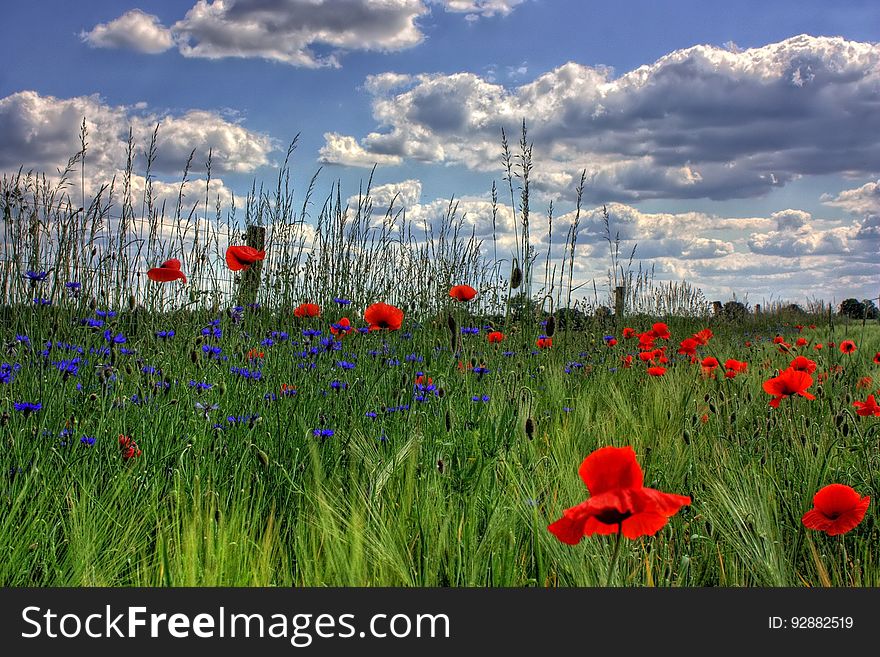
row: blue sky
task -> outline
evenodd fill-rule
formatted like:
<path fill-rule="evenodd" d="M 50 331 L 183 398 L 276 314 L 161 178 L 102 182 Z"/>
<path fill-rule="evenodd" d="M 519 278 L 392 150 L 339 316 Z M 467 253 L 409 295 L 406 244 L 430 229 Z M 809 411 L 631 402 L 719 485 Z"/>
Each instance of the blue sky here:
<path fill-rule="evenodd" d="M 320 165 L 319 197 L 337 180 L 353 195 L 375 161 L 379 166 L 374 180 L 379 201 L 399 191 L 411 217 L 432 217 L 455 195 L 480 235 L 486 237 L 486 201 L 493 179 L 501 185 L 500 126 L 512 130 L 525 117 L 534 143 L 534 212 L 541 212 L 552 199 L 560 224 L 570 220 L 575 180 L 585 168 L 590 178 L 577 275 L 602 280 L 607 261 L 596 227 L 603 202 L 628 245 L 638 243 L 637 255 L 664 280 L 689 280 L 713 298 L 747 297 L 748 301 L 876 296 L 880 270 L 880 10 L 875 2 L 571 2 L 564 0 L 178 0 L 174 2 L 11 3 L 4 10 L 7 28 L 0 50 L 7 64 L 0 72 L 0 171 L 31 167 L 52 172 L 72 154 L 83 113 L 94 124 L 90 176 L 99 184 L 125 165 L 118 147 L 132 125 L 139 137 L 160 120 L 160 178 L 173 183 L 192 147 L 200 164 L 213 146 L 220 197 L 245 194 L 254 179 L 271 184 L 288 141 L 302 134 L 294 160 L 294 183 L 301 189 Z M 512 232 L 501 239 L 502 248 L 512 246 Z"/>

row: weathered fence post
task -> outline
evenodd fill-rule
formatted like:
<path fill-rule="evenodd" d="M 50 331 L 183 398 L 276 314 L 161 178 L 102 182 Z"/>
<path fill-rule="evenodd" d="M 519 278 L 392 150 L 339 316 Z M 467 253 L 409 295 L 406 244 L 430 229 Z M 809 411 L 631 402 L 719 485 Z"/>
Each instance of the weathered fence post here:
<path fill-rule="evenodd" d="M 713 301 L 712 303 L 713 313 L 715 317 L 721 316 L 723 312 L 723 304 L 719 301 Z"/>
<path fill-rule="evenodd" d="M 252 304 L 256 301 L 257 293 L 260 281 L 260 275 L 263 262 L 258 260 L 244 272 L 241 279 L 239 290 L 239 305 L 245 305 Z M 246 234 L 246 245 L 258 250 L 263 250 L 265 247 L 265 227 L 261 226 L 248 226 Z"/>
<path fill-rule="evenodd" d="M 618 322 L 623 319 L 625 307 L 625 286 L 617 286 L 615 289 L 615 317 Z"/>
<path fill-rule="evenodd" d="M 761 313 L 761 304 L 755 304 L 754 311 L 756 317 L 760 315 Z"/>

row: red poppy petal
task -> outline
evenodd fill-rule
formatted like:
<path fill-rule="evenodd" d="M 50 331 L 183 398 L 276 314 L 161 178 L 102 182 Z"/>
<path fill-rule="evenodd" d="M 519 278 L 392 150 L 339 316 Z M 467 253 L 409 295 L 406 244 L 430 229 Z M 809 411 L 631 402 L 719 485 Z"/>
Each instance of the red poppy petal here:
<path fill-rule="evenodd" d="M 548 530 L 556 536 L 561 541 L 567 544 L 574 545 L 578 543 L 585 534 L 584 531 L 585 518 L 575 519 L 563 514 L 563 517 L 548 526 Z"/>
<path fill-rule="evenodd" d="M 249 268 L 249 265 L 239 260 L 232 246 L 226 252 L 226 262 L 229 269 L 235 271 L 245 270 Z"/>
<path fill-rule="evenodd" d="M 149 269 L 147 275 L 149 279 L 158 282 L 169 282 L 174 280 L 181 279 L 186 283 L 186 277 L 181 271 L 172 269 L 167 269 L 160 267 Z"/>
<path fill-rule="evenodd" d="M 831 521 L 815 509 L 811 509 L 802 516 L 802 522 L 805 527 L 812 530 L 825 531 L 831 526 Z"/>
<path fill-rule="evenodd" d="M 628 446 L 621 448 L 609 446 L 597 450 L 585 458 L 579 469 L 579 474 L 593 497 L 610 490 L 624 488 L 640 488 L 643 484 L 643 473 L 636 459 L 635 453 L 632 447 Z"/>
<path fill-rule="evenodd" d="M 606 523 L 593 516 L 589 516 L 584 524 L 583 535 L 590 536 L 594 534 L 603 535 L 608 535 L 617 534 L 620 528 L 619 523 Z"/>
<path fill-rule="evenodd" d="M 180 270 L 181 268 L 181 263 L 177 258 L 172 258 L 162 263 L 161 267 L 166 268 Z"/>
<path fill-rule="evenodd" d="M 647 502 L 654 506 L 655 510 L 662 515 L 667 516 L 671 516 L 675 514 L 680 510 L 682 506 L 687 506 L 691 504 L 691 497 L 664 492 L 649 488 L 644 488 L 639 491 L 640 495 L 644 497 Z"/>
<path fill-rule="evenodd" d="M 635 539 L 641 536 L 652 536 L 664 526 L 668 522 L 668 517 L 660 513 L 652 512 L 642 512 L 634 515 L 624 520 L 621 526 L 621 531 L 626 538 Z"/>
<path fill-rule="evenodd" d="M 816 493 L 813 498 L 813 504 L 815 508 L 826 516 L 838 515 L 859 505 L 861 501 L 859 494 L 851 487 L 841 484 L 836 483 L 825 486 Z"/>

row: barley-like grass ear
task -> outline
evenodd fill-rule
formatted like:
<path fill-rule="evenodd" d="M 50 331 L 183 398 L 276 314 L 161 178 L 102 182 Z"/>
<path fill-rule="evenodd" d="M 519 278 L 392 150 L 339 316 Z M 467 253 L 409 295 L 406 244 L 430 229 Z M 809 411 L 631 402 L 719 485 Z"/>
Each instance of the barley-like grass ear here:
<path fill-rule="evenodd" d="M 535 429 L 535 420 L 531 417 L 527 417 L 524 427 L 526 436 L 529 440 L 533 440 Z"/>

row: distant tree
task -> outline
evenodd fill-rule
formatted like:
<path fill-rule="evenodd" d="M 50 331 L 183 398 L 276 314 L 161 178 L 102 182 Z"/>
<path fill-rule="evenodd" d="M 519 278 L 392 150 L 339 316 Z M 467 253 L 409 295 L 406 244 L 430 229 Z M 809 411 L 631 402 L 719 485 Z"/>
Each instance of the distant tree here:
<path fill-rule="evenodd" d="M 869 319 L 876 319 L 878 316 L 878 310 L 872 300 L 868 299 L 861 301 L 854 298 L 848 298 L 843 301 L 839 307 L 838 315 L 858 319 L 866 318 Z"/>
<path fill-rule="evenodd" d="M 801 306 L 795 303 L 785 306 L 785 311 L 790 314 L 797 315 L 802 315 L 806 313 Z"/>
<path fill-rule="evenodd" d="M 734 300 L 724 303 L 723 310 L 724 317 L 730 320 L 738 320 L 743 318 L 748 314 L 748 310 L 744 304 L 738 301 L 732 301 Z"/>

